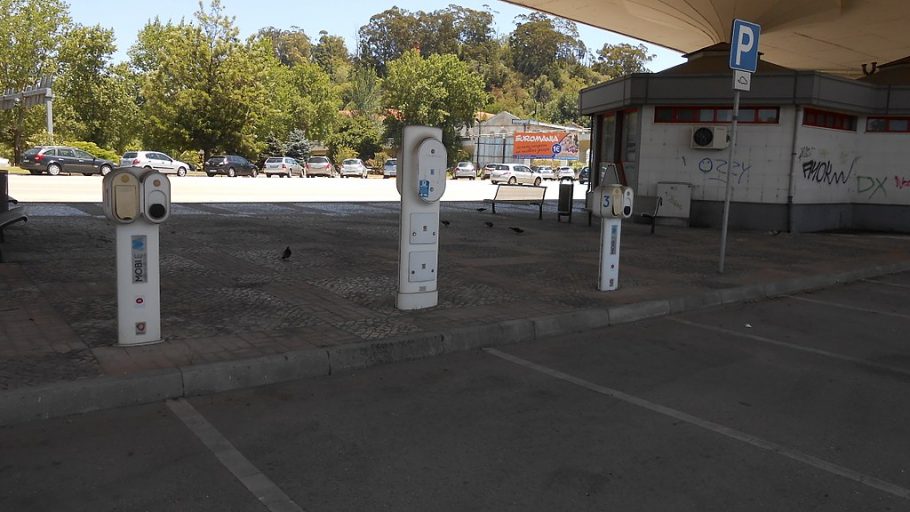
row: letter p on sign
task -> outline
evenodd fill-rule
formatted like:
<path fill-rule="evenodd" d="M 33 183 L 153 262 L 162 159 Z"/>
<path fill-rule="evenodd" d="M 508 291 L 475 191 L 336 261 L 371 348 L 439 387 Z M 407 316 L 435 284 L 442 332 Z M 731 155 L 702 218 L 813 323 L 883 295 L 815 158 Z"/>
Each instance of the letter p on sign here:
<path fill-rule="evenodd" d="M 735 19 L 732 25 L 730 59 L 729 65 L 731 69 L 754 73 L 757 68 L 759 53 L 759 37 L 761 29 L 759 25 L 741 20 Z"/>

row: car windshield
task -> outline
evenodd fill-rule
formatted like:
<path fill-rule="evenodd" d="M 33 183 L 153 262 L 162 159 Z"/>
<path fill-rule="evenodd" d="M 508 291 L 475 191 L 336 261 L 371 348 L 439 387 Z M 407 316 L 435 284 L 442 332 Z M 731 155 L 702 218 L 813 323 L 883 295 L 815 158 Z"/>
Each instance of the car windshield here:
<path fill-rule="evenodd" d="M 38 153 L 39 153 L 42 148 L 34 148 L 28 150 L 23 153 L 23 156 L 32 156 Z"/>
<path fill-rule="evenodd" d="M 206 162 L 211 163 L 220 163 L 227 157 L 223 156 L 214 156 L 216 157 L 212 157 Z"/>
<path fill-rule="evenodd" d="M 384 165 L 387 166 L 392 166 L 397 164 L 397 160 L 395 159 L 390 159 L 386 161 Z"/>
<path fill-rule="evenodd" d="M 126 154 L 125 152 L 122 158 L 127 159 L 136 158 L 137 154 L 137 152 L 127 152 Z"/>
<path fill-rule="evenodd" d="M 461 167 L 465 168 L 470 167 L 472 164 L 469 162 L 459 162 L 457 167 Z"/>
<path fill-rule="evenodd" d="M 285 160 L 282 158 L 271 157 L 266 160 L 266 163 L 281 163 Z"/>
<path fill-rule="evenodd" d="M 343 163 L 345 165 L 356 165 L 360 163 L 359 160 L 355 159 L 346 159 L 348 160 L 344 160 Z"/>
<path fill-rule="evenodd" d="M 320 164 L 324 163 L 328 163 L 328 159 L 325 157 L 311 157 L 307 162 L 312 164 L 316 163 L 320 163 Z"/>

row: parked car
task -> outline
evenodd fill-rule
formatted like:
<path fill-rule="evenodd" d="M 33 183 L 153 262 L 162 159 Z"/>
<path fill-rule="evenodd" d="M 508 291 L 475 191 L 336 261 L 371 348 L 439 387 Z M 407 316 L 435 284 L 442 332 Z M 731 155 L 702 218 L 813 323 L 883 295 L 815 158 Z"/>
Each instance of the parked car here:
<path fill-rule="evenodd" d="M 556 180 L 556 175 L 553 170 L 551 166 L 535 166 L 531 169 L 538 173 L 541 178 L 547 180 Z"/>
<path fill-rule="evenodd" d="M 305 165 L 306 175 L 307 177 L 322 176 L 335 177 L 335 169 L 328 157 L 322 156 L 313 156 L 308 159 Z"/>
<path fill-rule="evenodd" d="M 489 179 L 492 172 L 495 168 L 495 164 L 487 164 L 482 168 L 481 175 L 481 179 Z"/>
<path fill-rule="evenodd" d="M 476 175 L 477 175 L 475 167 L 471 162 L 467 161 L 463 161 L 457 163 L 453 170 L 453 179 L 464 178 L 468 178 L 472 180 L 476 179 Z"/>
<path fill-rule="evenodd" d="M 268 178 L 275 174 L 281 177 L 292 177 L 296 176 L 305 177 L 304 169 L 296 159 L 288 157 L 269 157 L 264 161 L 263 171 Z"/>
<path fill-rule="evenodd" d="M 204 165 L 204 171 L 209 177 L 213 177 L 217 174 L 223 174 L 229 177 L 235 177 L 241 175 L 246 175 L 254 178 L 258 176 L 258 168 L 248 160 L 243 157 L 235 155 L 220 155 L 209 158 Z"/>
<path fill-rule="evenodd" d="M 574 169 L 568 166 L 562 166 L 557 168 L 556 173 L 556 177 L 558 180 L 567 179 L 574 181 L 576 177 Z"/>
<path fill-rule="evenodd" d="M 342 178 L 353 176 L 362 178 L 363 179 L 367 179 L 369 171 L 361 159 L 344 159 L 340 167 L 339 173 Z"/>
<path fill-rule="evenodd" d="M 194 169 L 189 163 L 176 160 L 169 156 L 163 153 L 154 151 L 131 151 L 123 154 L 120 161 L 120 167 L 133 167 L 150 168 L 162 173 L 169 174 L 176 174 L 181 177 L 186 175 L 187 171 Z"/>
<path fill-rule="evenodd" d="M 29 149 L 23 153 L 21 167 L 35 175 L 45 173 L 54 176 L 58 175 L 62 172 L 69 173 L 79 173 L 89 176 L 93 174 L 106 175 L 116 167 L 115 163 L 109 160 L 97 158 L 86 152 L 76 148 L 64 146 L 48 146 Z"/>
<path fill-rule="evenodd" d="M 6 158 L 2 157 L 0 157 L 0 170 L 9 170 L 10 168 L 10 160 Z"/>
<path fill-rule="evenodd" d="M 578 177 L 579 183 L 584 184 L 590 181 L 590 168 L 586 166 L 582 168 L 580 172 Z"/>
<path fill-rule="evenodd" d="M 494 164 L 494 169 L 491 173 L 490 178 L 492 184 L 506 183 L 511 184 L 531 184 L 539 187 L 542 180 L 539 172 L 534 172 L 530 167 L 520 164 Z"/>
<path fill-rule="evenodd" d="M 391 177 L 397 177 L 397 158 L 392 158 L 386 160 L 384 164 L 383 171 L 383 179 L 387 179 Z"/>

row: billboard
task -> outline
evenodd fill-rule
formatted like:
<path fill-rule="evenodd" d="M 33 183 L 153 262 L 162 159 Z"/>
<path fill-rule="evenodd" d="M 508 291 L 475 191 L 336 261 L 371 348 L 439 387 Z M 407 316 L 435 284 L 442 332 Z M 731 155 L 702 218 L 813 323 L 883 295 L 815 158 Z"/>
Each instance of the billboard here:
<path fill-rule="evenodd" d="M 514 137 L 514 144 L 513 157 L 518 158 L 531 159 L 535 158 L 542 159 L 578 160 L 579 154 L 578 133 L 557 131 L 555 132 L 515 132 Z"/>

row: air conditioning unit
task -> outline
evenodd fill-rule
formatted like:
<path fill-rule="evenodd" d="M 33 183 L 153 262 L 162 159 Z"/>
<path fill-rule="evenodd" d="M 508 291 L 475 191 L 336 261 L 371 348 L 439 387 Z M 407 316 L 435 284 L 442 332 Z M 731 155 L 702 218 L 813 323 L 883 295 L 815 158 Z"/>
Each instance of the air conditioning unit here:
<path fill-rule="evenodd" d="M 729 147 L 729 141 L 728 128 L 719 126 L 702 126 L 698 127 L 693 127 L 690 139 L 691 148 L 696 149 L 723 149 Z"/>

